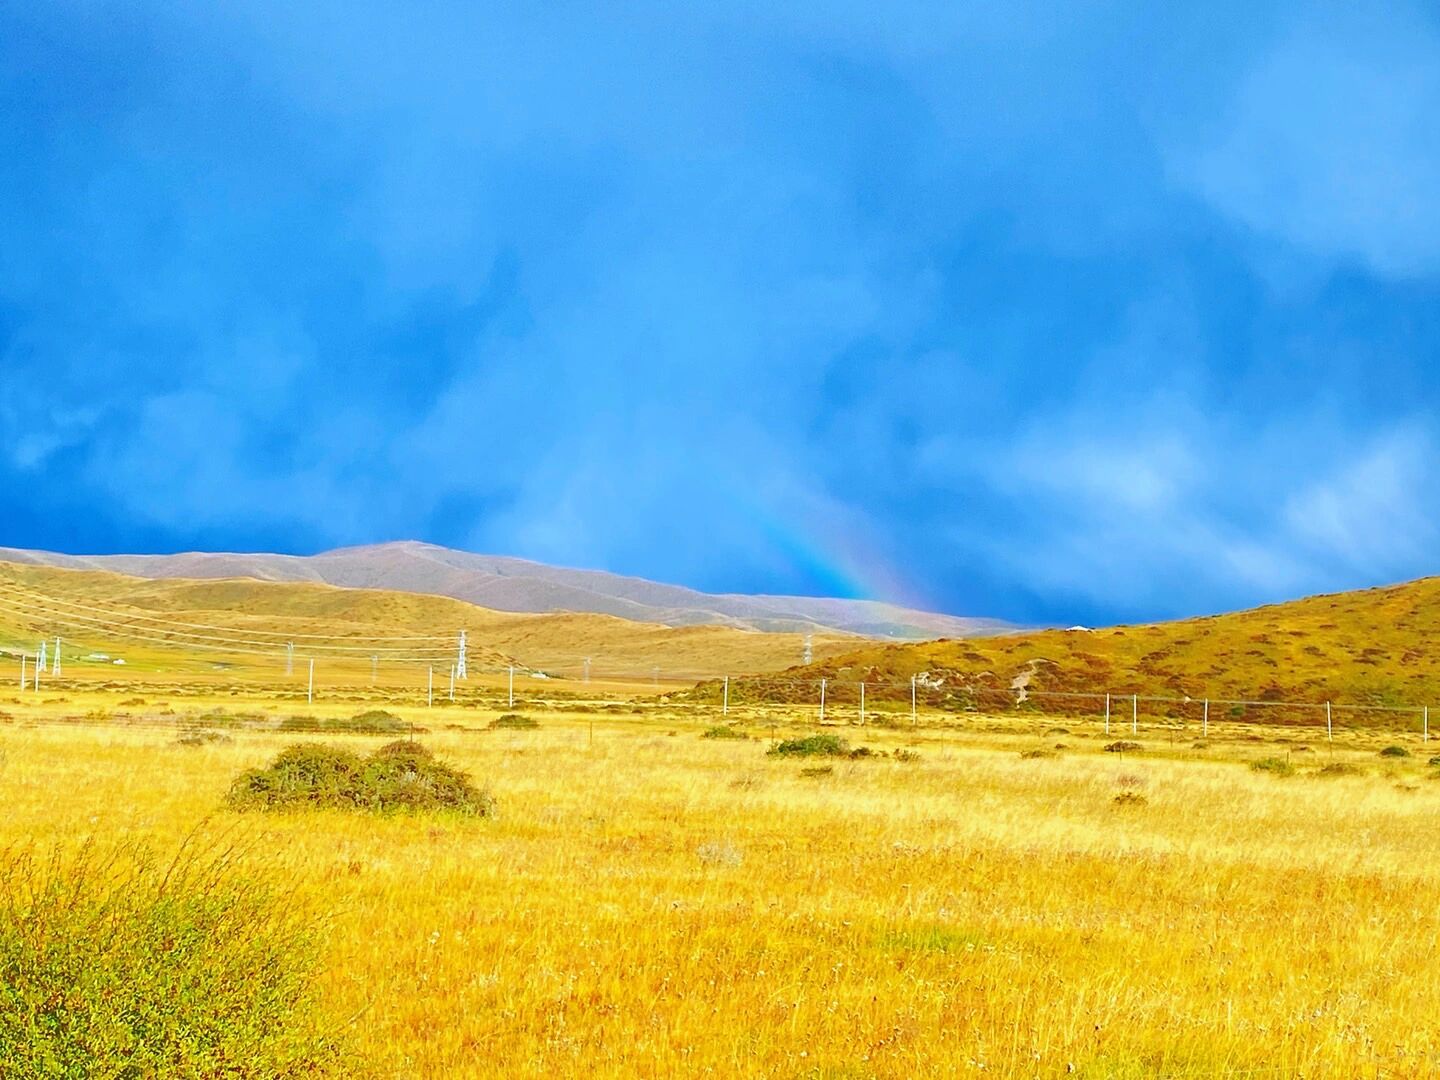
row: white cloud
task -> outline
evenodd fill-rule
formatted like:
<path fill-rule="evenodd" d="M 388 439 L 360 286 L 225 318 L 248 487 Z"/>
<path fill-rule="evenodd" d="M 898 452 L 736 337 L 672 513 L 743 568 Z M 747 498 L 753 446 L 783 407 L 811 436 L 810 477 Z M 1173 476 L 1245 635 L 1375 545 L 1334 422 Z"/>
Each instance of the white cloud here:
<path fill-rule="evenodd" d="M 1440 35 L 1431 21 L 1385 4 L 1364 17 L 1314 18 L 1264 53 L 1236 85 L 1210 135 L 1171 153 L 1171 166 L 1180 183 L 1261 236 L 1275 238 L 1326 258 L 1355 259 L 1386 276 L 1429 275 L 1440 269 L 1440 139 Z"/>

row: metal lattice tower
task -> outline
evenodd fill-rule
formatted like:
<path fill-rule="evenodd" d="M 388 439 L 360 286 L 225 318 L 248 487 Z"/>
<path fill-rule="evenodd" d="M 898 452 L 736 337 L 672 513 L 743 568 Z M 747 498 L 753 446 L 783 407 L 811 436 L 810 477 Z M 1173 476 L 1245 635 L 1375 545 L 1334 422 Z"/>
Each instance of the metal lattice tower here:
<path fill-rule="evenodd" d="M 42 672 L 48 671 L 47 650 L 47 642 L 42 640 L 39 646 L 37 657 L 37 671 Z"/>
<path fill-rule="evenodd" d="M 803 664 L 810 665 L 813 659 L 813 640 L 811 635 L 807 635 L 804 640 L 803 655 Z"/>
<path fill-rule="evenodd" d="M 454 677 L 463 680 L 468 678 L 467 667 L 467 633 L 464 629 L 459 632 L 457 661 L 454 670 Z"/>

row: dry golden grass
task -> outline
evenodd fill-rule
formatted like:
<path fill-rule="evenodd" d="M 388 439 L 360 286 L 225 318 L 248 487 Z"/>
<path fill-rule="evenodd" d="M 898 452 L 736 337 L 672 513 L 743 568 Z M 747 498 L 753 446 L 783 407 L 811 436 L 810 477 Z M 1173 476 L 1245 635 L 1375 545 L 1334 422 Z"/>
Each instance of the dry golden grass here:
<path fill-rule="evenodd" d="M 471 669 L 500 670 L 510 663 L 578 678 L 588 657 L 594 672 L 647 675 L 658 666 L 662 679 L 687 681 L 718 673 L 776 671 L 800 661 L 804 635 L 758 633 L 717 626 L 668 627 L 594 614 L 521 614 L 496 611 L 444 597 L 400 592 L 251 580 L 155 581 L 106 572 L 66 570 L 0 562 L 0 648 L 33 648 L 39 639 L 64 636 L 72 669 L 85 667 L 78 657 L 96 651 L 127 658 L 127 666 L 200 674 L 217 664 L 250 681 L 272 680 L 283 667 L 282 643 L 293 634 L 303 659 L 305 635 L 326 635 L 327 646 L 353 641 L 361 652 L 370 648 L 361 638 L 400 635 L 440 635 L 447 640 L 461 628 L 469 631 Z M 203 648 L 186 651 L 116 633 L 114 623 L 136 616 L 158 616 L 181 622 L 223 627 L 225 631 L 201 631 Z M 276 642 L 274 659 L 227 651 L 210 638 L 256 636 Z M 865 639 L 839 634 L 816 634 L 812 643 L 816 657 L 836 656 L 864 643 Z M 333 663 L 334 648 L 315 652 L 323 677 L 348 678 L 369 667 L 365 660 Z M 161 629 L 153 619 L 137 618 L 132 622 L 151 637 Z M 447 671 L 449 658 L 441 657 L 437 669 Z"/>
<path fill-rule="evenodd" d="M 0 699 L 0 843 L 146 837 L 163 847 L 205 822 L 201 834 L 237 833 L 255 843 L 250 857 L 298 881 L 299 900 L 335 912 L 320 992 L 330 1014 L 345 1020 L 357 1055 L 380 1076 L 618 1077 L 623 1076 L 1415 1076 L 1440 1069 L 1440 981 L 1434 979 L 1440 870 L 1433 853 L 1440 789 L 1417 738 L 1346 732 L 1333 750 L 1317 733 L 1216 723 L 1207 748 L 1193 749 L 1194 731 L 1142 729 L 1143 754 L 1109 755 L 1095 723 L 979 717 L 909 728 L 828 729 L 882 750 L 912 749 L 920 760 L 838 760 L 827 775 L 805 775 L 808 763 L 767 758 L 767 736 L 811 732 L 814 717 L 796 710 L 734 710 L 752 740 L 701 740 L 716 711 L 636 703 L 640 714 L 530 708 L 538 730 L 482 732 L 496 708 L 398 709 L 429 728 L 425 743 L 492 788 L 499 818 L 230 815 L 221 808 L 230 779 L 297 739 L 271 730 L 233 729 L 231 743 L 177 748 L 172 727 L 91 723 L 72 719 L 116 707 L 115 694 L 74 687 Z M 273 712 L 275 701 L 147 690 L 153 723 L 216 705 Z M 1287 753 L 1298 774 L 1282 778 L 1250 770 L 1248 760 Z M 1318 767 L 1335 759 L 1360 764 L 1363 776 L 1321 779 Z M 1404 742 L 1416 756 L 1392 762 L 1376 755 L 1389 742 Z M 1026 759 L 1019 752 L 1059 744 L 1054 757 Z M 367 749 L 376 739 L 331 736 Z"/>

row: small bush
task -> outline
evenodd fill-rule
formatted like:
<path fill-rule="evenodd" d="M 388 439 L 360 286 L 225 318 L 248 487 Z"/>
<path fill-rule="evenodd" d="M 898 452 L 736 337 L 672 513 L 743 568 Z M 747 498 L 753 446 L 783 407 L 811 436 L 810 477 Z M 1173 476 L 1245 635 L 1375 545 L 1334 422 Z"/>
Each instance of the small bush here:
<path fill-rule="evenodd" d="M 850 748 L 846 740 L 838 736 L 829 734 L 818 734 L 800 738 L 783 741 L 768 751 L 768 756 L 787 757 L 840 756 L 849 756 Z"/>
<path fill-rule="evenodd" d="M 1118 806 L 1127 807 L 1136 807 L 1148 805 L 1148 800 L 1144 795 L 1134 791 L 1125 791 L 1116 795 L 1113 799 L 1113 803 Z"/>
<path fill-rule="evenodd" d="M 1020 758 L 1029 760 L 1053 758 L 1057 756 L 1055 751 L 1043 748 L 1034 748 L 1020 752 Z"/>
<path fill-rule="evenodd" d="M 1251 771 L 1263 772 L 1278 776 L 1286 777 L 1294 775 L 1296 769 L 1287 759 L 1276 757 L 1267 757 L 1250 762 Z"/>
<path fill-rule="evenodd" d="M 902 748 L 894 751 L 893 758 L 896 762 L 909 763 L 918 762 L 921 758 L 920 754 L 911 750 Z"/>
<path fill-rule="evenodd" d="M 1379 751 L 1379 756 L 1386 758 L 1407 758 L 1411 756 L 1409 751 L 1405 748 L 1397 745 L 1390 745 Z"/>
<path fill-rule="evenodd" d="M 807 767 L 800 770 L 800 776 L 807 778 L 821 778 L 831 776 L 834 771 L 833 766 L 826 765 L 824 766 Z"/>
<path fill-rule="evenodd" d="M 1440 766 L 1440 756 L 1430 757 L 1428 764 L 1431 766 Z"/>
<path fill-rule="evenodd" d="M 1144 748 L 1138 743 L 1130 741 L 1120 740 L 1106 745 L 1103 749 L 1107 752 L 1118 753 L 1136 752 L 1140 751 Z"/>
<path fill-rule="evenodd" d="M 176 746 L 195 747 L 226 744 L 233 742 L 231 737 L 222 733 L 208 730 L 198 730 L 184 733 L 176 739 Z"/>
<path fill-rule="evenodd" d="M 499 716 L 488 725 L 489 729 L 496 730 L 527 730 L 539 728 L 538 721 L 522 714 L 512 713 L 506 713 Z"/>
<path fill-rule="evenodd" d="M 1363 774 L 1363 770 L 1353 764 L 1345 762 L 1335 762 L 1323 766 L 1315 775 L 1326 777 L 1358 776 Z"/>
<path fill-rule="evenodd" d="M 385 745 L 365 759 L 344 748 L 301 744 L 286 749 L 267 768 L 249 770 L 235 779 L 228 796 L 229 805 L 235 810 L 364 809 L 379 812 L 433 810 L 448 810 L 482 817 L 493 813 L 495 803 L 486 791 L 476 789 L 465 774 L 435 759 L 428 749 L 413 742 L 401 741 Z"/>
<path fill-rule="evenodd" d="M 351 717 L 348 721 L 336 720 L 326 726 L 333 730 L 346 730 L 358 733 L 389 734 L 403 733 L 410 730 L 411 725 L 399 717 L 385 710 L 368 710 Z"/>
<path fill-rule="evenodd" d="M 320 1024 L 311 987 L 318 942 L 312 920 L 292 907 L 282 891 L 241 873 L 232 853 L 182 853 L 171 861 L 155 860 L 146 848 L 130 845 L 105 853 L 88 843 L 74 854 L 45 856 L 18 848 L 0 854 L 0 1075 L 18 1080 L 47 1077 L 268 1077 L 342 1075 L 339 1050 Z"/>
<path fill-rule="evenodd" d="M 747 738 L 745 733 L 729 725 L 716 725 L 703 732 L 701 737 L 705 739 L 732 740 L 743 740 Z"/>

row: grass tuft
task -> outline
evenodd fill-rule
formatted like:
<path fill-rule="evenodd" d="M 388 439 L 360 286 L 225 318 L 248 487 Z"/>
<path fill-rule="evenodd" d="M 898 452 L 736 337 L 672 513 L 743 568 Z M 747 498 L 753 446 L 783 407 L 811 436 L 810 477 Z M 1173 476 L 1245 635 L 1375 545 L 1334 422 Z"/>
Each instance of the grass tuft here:
<path fill-rule="evenodd" d="M 15 847 L 0 853 L 0 1075 L 16 1080 L 66 1076 L 270 1078 L 340 1074 L 339 1047 L 319 1023 L 311 988 L 318 943 L 316 923 L 283 900 L 282 893 L 239 871 L 234 851 L 195 852 L 185 848 L 170 862 L 155 859 L 147 848 L 130 842 L 104 852 L 89 842 L 68 855 Z"/>

